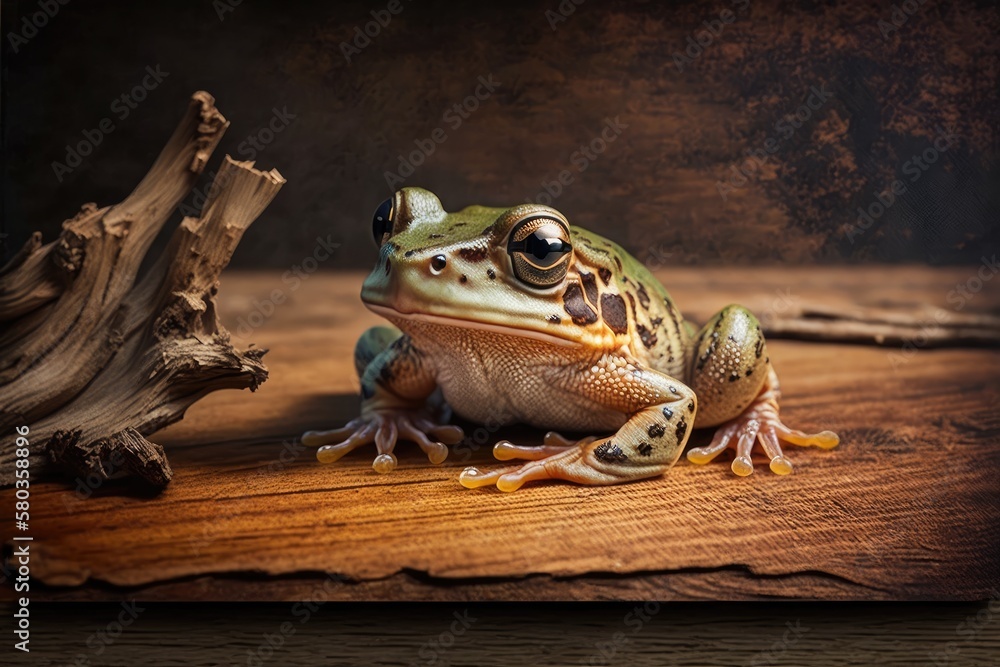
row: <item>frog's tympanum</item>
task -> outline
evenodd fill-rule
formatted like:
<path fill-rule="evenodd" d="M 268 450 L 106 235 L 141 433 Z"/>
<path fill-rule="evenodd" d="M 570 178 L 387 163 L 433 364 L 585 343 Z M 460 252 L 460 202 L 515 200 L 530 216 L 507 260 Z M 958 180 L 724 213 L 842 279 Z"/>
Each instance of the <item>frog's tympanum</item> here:
<path fill-rule="evenodd" d="M 393 450 L 398 439 L 415 442 L 437 464 L 463 436 L 460 427 L 444 424 L 449 407 L 464 418 L 482 423 L 522 422 L 539 428 L 594 433 L 576 442 L 549 431 L 540 447 L 501 441 L 493 449 L 497 460 L 526 459 L 528 463 L 498 470 L 464 469 L 459 482 L 470 488 L 492 484 L 511 492 L 531 480 L 560 479 L 588 485 L 607 485 L 660 475 L 676 462 L 694 428 L 716 427 L 712 443 L 687 452 L 692 463 L 707 463 L 731 445 L 737 452 L 731 468 L 738 476 L 752 473 L 751 450 L 758 441 L 776 474 L 788 474 L 793 468 L 778 442 L 831 448 L 839 437 L 830 431 L 810 435 L 784 426 L 778 415 L 779 386 L 758 321 L 748 310 L 735 304 L 724 308 L 698 331 L 685 321 L 668 293 L 642 264 L 614 243 L 571 224 L 555 209 L 533 203 L 504 208 L 473 206 L 449 214 L 434 194 L 418 188 L 403 188 L 377 209 L 372 228 L 379 251 L 376 266 L 363 284 L 361 296 L 366 306 L 395 325 L 369 329 L 356 344 L 355 359 L 362 395 L 361 415 L 338 430 L 304 433 L 302 442 L 319 448 L 317 458 L 332 463 L 359 446 L 374 442 L 378 454 L 372 467 L 385 473 L 397 467 Z"/>

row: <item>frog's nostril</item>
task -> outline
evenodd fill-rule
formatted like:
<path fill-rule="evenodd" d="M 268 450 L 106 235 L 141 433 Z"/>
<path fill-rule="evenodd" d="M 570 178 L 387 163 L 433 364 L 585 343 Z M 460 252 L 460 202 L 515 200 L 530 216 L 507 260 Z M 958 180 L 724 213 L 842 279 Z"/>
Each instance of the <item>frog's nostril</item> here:
<path fill-rule="evenodd" d="M 447 260 L 445 256 L 440 254 L 432 257 L 430 263 L 431 274 L 438 275 L 443 271 L 447 264 Z"/>
<path fill-rule="evenodd" d="M 388 258 L 386 258 L 384 268 L 385 268 L 385 272 L 387 275 L 390 274 L 391 270 L 391 260 Z"/>

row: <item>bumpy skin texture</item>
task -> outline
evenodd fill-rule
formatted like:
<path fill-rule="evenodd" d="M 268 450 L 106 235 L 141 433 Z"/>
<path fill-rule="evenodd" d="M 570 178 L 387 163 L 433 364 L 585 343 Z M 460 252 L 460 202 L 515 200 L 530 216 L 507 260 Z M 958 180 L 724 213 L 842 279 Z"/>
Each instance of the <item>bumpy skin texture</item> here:
<path fill-rule="evenodd" d="M 835 446 L 838 438 L 830 432 L 810 436 L 784 427 L 777 415 L 778 388 L 758 321 L 747 309 L 733 305 L 722 310 L 698 333 L 683 320 L 671 297 L 646 268 L 616 244 L 568 223 L 555 209 L 530 203 L 506 209 L 475 206 L 447 214 L 433 193 L 406 187 L 383 206 L 375 225 L 380 257 L 361 290 L 364 303 L 395 326 L 370 329 L 358 343 L 354 357 L 361 381 L 362 415 L 339 430 L 304 433 L 303 443 L 319 446 L 318 459 L 332 462 L 358 446 L 374 442 L 379 452 L 373 467 L 385 473 L 397 465 L 392 451 L 398 438 L 415 441 L 438 463 L 462 434 L 457 427 L 440 425 L 449 407 L 467 419 L 483 423 L 521 422 L 540 427 L 596 433 L 575 443 L 549 432 L 542 447 L 526 447 L 500 441 L 493 450 L 498 459 L 530 459 L 522 466 L 488 472 L 467 468 L 459 479 L 467 488 L 493 484 L 508 492 L 531 480 L 562 479 L 585 484 L 609 484 L 659 475 L 676 462 L 693 428 L 720 426 L 713 444 L 689 451 L 689 460 L 703 464 L 731 445 L 738 450 L 732 469 L 739 474 L 751 473 L 750 449 L 758 439 L 778 473 L 790 472 L 791 465 L 781 452 L 778 439 L 803 445 Z M 538 234 L 559 251 L 519 252 L 518 241 L 543 224 Z"/>

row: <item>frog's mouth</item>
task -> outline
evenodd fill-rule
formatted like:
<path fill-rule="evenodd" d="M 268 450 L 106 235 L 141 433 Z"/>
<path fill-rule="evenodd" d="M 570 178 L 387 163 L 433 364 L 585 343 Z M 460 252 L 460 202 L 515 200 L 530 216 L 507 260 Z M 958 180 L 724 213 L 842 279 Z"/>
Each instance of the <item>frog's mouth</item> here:
<path fill-rule="evenodd" d="M 415 312 L 406 313 L 387 306 L 365 302 L 366 307 L 377 314 L 390 320 L 404 320 L 422 322 L 444 326 L 461 328 L 535 340 L 565 347 L 577 347 L 580 343 L 556 335 L 535 330 L 515 328 L 499 324 L 447 316 Z"/>

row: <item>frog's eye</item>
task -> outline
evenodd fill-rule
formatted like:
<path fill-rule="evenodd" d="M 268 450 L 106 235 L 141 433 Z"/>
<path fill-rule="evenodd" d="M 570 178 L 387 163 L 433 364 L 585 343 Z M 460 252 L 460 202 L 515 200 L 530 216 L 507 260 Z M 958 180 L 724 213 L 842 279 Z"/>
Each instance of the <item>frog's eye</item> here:
<path fill-rule="evenodd" d="M 521 281 L 533 287 L 546 288 L 560 283 L 566 275 L 572 253 L 568 230 L 562 223 L 550 217 L 536 216 L 521 221 L 513 229 L 510 236 L 507 249 L 511 258 L 514 274 Z"/>
<path fill-rule="evenodd" d="M 389 198 L 380 205 L 375 212 L 373 218 L 372 227 L 374 239 L 377 246 L 381 247 L 385 234 L 391 234 L 393 228 L 394 198 Z"/>

